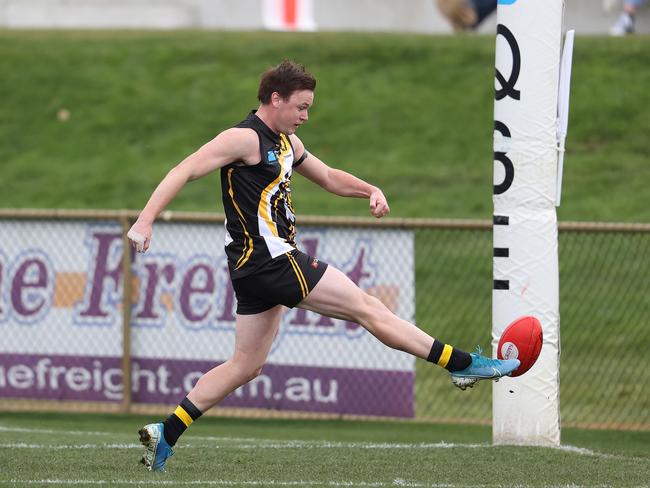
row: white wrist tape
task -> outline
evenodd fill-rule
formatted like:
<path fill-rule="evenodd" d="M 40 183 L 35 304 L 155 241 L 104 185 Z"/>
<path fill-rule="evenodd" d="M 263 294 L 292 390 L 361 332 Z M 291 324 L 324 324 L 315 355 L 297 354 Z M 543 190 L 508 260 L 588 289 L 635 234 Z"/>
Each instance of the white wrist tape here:
<path fill-rule="evenodd" d="M 127 236 L 130 240 L 136 244 L 136 251 L 141 253 L 144 252 L 144 246 L 146 238 L 142 235 L 132 230 L 130 230 L 127 234 Z"/>

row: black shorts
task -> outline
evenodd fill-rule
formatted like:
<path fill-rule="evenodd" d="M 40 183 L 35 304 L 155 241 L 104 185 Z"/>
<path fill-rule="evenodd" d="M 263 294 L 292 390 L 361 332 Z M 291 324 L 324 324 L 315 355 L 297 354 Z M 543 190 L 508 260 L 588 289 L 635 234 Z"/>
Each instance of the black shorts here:
<path fill-rule="evenodd" d="M 320 280 L 329 265 L 296 249 L 275 258 L 251 274 L 237 279 L 232 280 L 237 300 L 237 314 L 246 315 L 260 313 L 280 304 L 293 308 L 305 298 Z"/>

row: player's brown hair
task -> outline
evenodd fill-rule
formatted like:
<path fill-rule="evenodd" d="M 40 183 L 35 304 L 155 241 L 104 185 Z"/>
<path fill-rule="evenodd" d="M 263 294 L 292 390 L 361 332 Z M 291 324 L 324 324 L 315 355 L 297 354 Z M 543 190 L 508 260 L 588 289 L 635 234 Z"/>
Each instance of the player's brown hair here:
<path fill-rule="evenodd" d="M 306 70 L 304 66 L 293 61 L 285 59 L 278 65 L 265 71 L 262 75 L 260 82 L 258 93 L 258 99 L 261 103 L 266 104 L 270 102 L 272 93 L 277 92 L 286 101 L 294 91 L 301 90 L 314 90 L 316 85 L 316 79 Z"/>

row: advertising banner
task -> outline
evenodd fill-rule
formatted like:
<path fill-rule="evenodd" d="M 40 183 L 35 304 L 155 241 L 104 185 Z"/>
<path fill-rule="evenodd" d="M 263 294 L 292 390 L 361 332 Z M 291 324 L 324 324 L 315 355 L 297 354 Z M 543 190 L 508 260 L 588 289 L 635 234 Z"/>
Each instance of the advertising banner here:
<path fill-rule="evenodd" d="M 84 221 L 30 221 L 0 220 L 0 397 L 118 402 L 123 398 L 122 356 L 123 304 L 123 228 L 117 223 L 96 223 Z M 150 251 L 132 256 L 131 373 L 133 403 L 176 403 L 190 390 L 201 374 L 228 359 L 234 349 L 236 304 L 223 249 L 224 227 L 218 224 L 158 223 Z M 386 347 L 357 324 L 332 319 L 299 309 L 287 311 L 261 375 L 226 398 L 221 406 L 351 414 L 409 417 L 414 415 L 414 357 Z M 381 299 L 392 310 L 406 320 L 414 321 L 413 235 L 410 231 L 305 227 L 299 235 L 298 244 L 302 250 L 341 269 L 362 288 Z"/>

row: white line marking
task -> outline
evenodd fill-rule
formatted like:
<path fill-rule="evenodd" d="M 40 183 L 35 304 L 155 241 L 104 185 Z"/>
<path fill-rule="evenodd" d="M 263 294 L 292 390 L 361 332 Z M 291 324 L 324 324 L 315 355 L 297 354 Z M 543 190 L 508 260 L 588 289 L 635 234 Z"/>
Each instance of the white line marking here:
<path fill-rule="evenodd" d="M 96 436 L 115 435 L 112 433 L 107 432 L 85 431 L 56 430 L 46 429 L 36 429 L 28 428 L 12 427 L 8 426 L 0 425 L 0 432 L 32 433 L 43 434 L 51 434 L 74 435 L 89 435 Z"/>
<path fill-rule="evenodd" d="M 396 479 L 390 482 L 323 481 L 325 482 L 303 480 L 293 481 L 261 480 L 245 480 L 241 481 L 227 480 L 199 480 L 185 481 L 163 480 L 75 480 L 55 479 L 27 480 L 11 479 L 13 480 L 0 480 L 0 484 L 9 483 L 17 485 L 122 485 L 191 486 L 195 485 L 206 486 L 297 486 L 301 487 L 310 486 L 345 487 L 374 488 L 397 487 L 424 488 L 488 488 L 502 485 L 486 484 L 473 484 L 469 485 L 442 483 L 425 483 Z M 608 488 L 609 485 L 572 485 L 544 485 L 551 486 L 577 488 Z M 519 488 L 528 488 L 532 485 L 515 485 Z"/>
<path fill-rule="evenodd" d="M 302 487 L 313 486 L 374 488 L 400 487 L 419 488 L 488 488 L 502 485 L 486 484 L 473 484 L 469 485 L 442 483 L 426 483 L 397 479 L 390 482 L 338 481 L 326 481 L 322 482 L 305 480 L 288 481 L 268 480 L 244 480 L 240 481 L 230 480 L 199 480 L 185 481 L 163 480 L 70 480 L 60 479 L 21 480 L 14 479 L 10 480 L 0 480 L 0 484 L 9 483 L 16 485 L 116 485 L 125 485 L 188 486 L 198 485 L 203 486 L 277 486 L 281 487 L 294 486 Z M 544 485 L 548 486 L 563 486 L 573 488 L 608 488 L 608 485 Z M 532 485 L 515 485 L 519 488 L 528 488 Z"/>
<path fill-rule="evenodd" d="M 447 449 L 458 448 L 479 449 L 483 448 L 494 449 L 493 445 L 486 443 L 449 443 L 445 442 L 429 443 L 384 443 L 362 442 L 347 442 L 312 440 L 285 440 L 254 438 L 224 437 L 208 436 L 194 436 L 188 435 L 182 439 L 191 442 L 179 443 L 179 447 L 203 449 L 210 448 L 263 449 L 357 449 L 382 450 Z M 143 448 L 140 444 L 131 443 L 73 444 L 52 444 L 2 443 L 0 448 L 21 449 L 108 449 L 115 448 L 124 449 Z M 25 428 L 0 425 L 0 432 L 27 433 L 52 435 L 119 436 L 125 436 L 128 434 L 96 431 L 81 431 Z M 612 459 L 637 460 L 642 458 L 602 453 L 585 448 L 567 445 L 540 448 L 554 449 L 583 456 Z"/>
<path fill-rule="evenodd" d="M 480 448 L 491 448 L 487 445 L 436 443 L 438 444 L 393 444 L 351 443 L 315 442 L 303 443 L 294 441 L 282 442 L 275 441 L 272 443 L 250 444 L 211 443 L 207 444 L 187 443 L 180 443 L 179 447 L 185 449 L 231 448 L 242 449 L 377 449 L 381 450 L 388 449 L 403 449 L 407 450 L 420 449 Z M 11 449 L 125 449 L 143 448 L 141 444 L 131 443 L 109 443 L 57 444 L 19 443 L 1 443 L 0 448 Z"/>
<path fill-rule="evenodd" d="M 428 488 L 467 488 L 471 485 L 463 485 L 414 482 L 400 479 L 396 479 L 391 482 L 381 482 L 327 481 L 323 482 L 303 480 L 291 481 L 263 480 L 247 480 L 243 481 L 225 480 L 209 480 L 203 481 L 199 480 L 187 481 L 159 480 L 73 480 L 57 479 L 23 480 L 11 479 L 13 480 L 0 480 L 0 483 L 10 483 L 21 485 L 43 484 L 48 485 L 163 485 L 178 486 L 182 485 L 221 486 L 301 486 L 355 487 L 372 488 L 395 487 Z M 472 484 L 471 488 L 482 488 L 490 485 L 480 485 Z"/>
<path fill-rule="evenodd" d="M 5 443 L 0 444 L 0 448 L 13 449 L 51 449 L 55 450 L 76 449 L 132 449 L 136 448 L 140 449 L 144 447 L 140 444 L 129 444 L 117 443 L 111 444 L 107 443 L 99 444 L 52 444 L 14 443 Z"/>
<path fill-rule="evenodd" d="M 245 443 L 241 444 L 233 443 L 216 444 L 221 447 L 228 447 L 244 449 L 351 449 L 384 450 L 443 449 L 459 448 L 491 448 L 490 444 L 461 444 L 441 442 L 435 443 L 383 443 L 361 442 L 313 441 L 287 440 L 261 440 L 256 443 Z M 188 446 L 194 447 L 198 447 L 198 444 L 187 443 Z"/>

